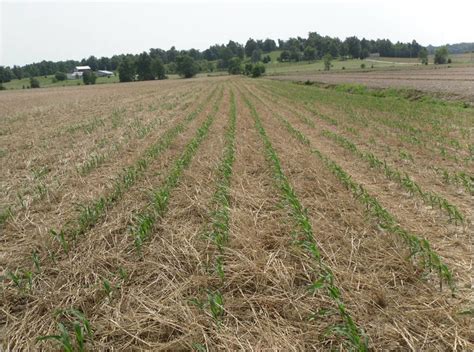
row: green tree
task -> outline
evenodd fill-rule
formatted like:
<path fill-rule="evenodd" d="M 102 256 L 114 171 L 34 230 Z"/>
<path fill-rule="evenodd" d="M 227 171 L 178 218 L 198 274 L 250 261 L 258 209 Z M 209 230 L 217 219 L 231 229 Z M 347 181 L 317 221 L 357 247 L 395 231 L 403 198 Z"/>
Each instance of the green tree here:
<path fill-rule="evenodd" d="M 6 67 L 0 66 L 0 83 L 4 83 L 9 82 L 14 78 L 14 74 L 13 73 L 9 67 Z"/>
<path fill-rule="evenodd" d="M 22 79 L 24 75 L 23 72 L 22 68 L 19 66 L 14 65 L 12 69 L 12 71 L 14 75 L 17 79 Z"/>
<path fill-rule="evenodd" d="M 270 55 L 267 55 L 263 57 L 262 62 L 265 63 L 269 63 L 271 62 L 271 58 Z"/>
<path fill-rule="evenodd" d="M 428 52 L 426 48 L 421 48 L 418 53 L 418 58 L 421 62 L 424 65 L 428 65 Z"/>
<path fill-rule="evenodd" d="M 311 60 L 315 60 L 317 57 L 317 51 L 314 47 L 308 46 L 304 49 L 304 51 L 303 55 L 304 59 L 309 61 Z"/>
<path fill-rule="evenodd" d="M 446 64 L 448 59 L 448 50 L 446 46 L 444 46 L 439 48 L 435 51 L 434 62 L 436 64 Z"/>
<path fill-rule="evenodd" d="M 188 55 L 179 55 L 176 59 L 176 70 L 179 75 L 185 78 L 190 78 L 195 76 L 198 72 L 198 66 L 194 60 L 193 58 Z"/>
<path fill-rule="evenodd" d="M 290 61 L 290 52 L 286 50 L 285 50 L 281 52 L 279 57 L 278 60 L 278 61 L 282 62 L 286 62 Z"/>
<path fill-rule="evenodd" d="M 88 71 L 90 72 L 84 72 L 82 77 L 83 79 L 83 83 L 86 85 L 94 85 L 96 82 L 97 77 L 94 72 Z"/>
<path fill-rule="evenodd" d="M 228 70 L 229 74 L 236 75 L 241 74 L 242 72 L 242 60 L 238 57 L 233 57 L 229 62 Z"/>
<path fill-rule="evenodd" d="M 325 54 L 323 58 L 324 64 L 324 69 L 327 71 L 329 71 L 331 67 L 332 56 L 328 53 L 326 54 Z"/>
<path fill-rule="evenodd" d="M 250 76 L 252 74 L 253 66 L 251 63 L 246 63 L 244 69 L 244 74 L 248 76 Z"/>
<path fill-rule="evenodd" d="M 30 80 L 30 87 L 33 88 L 40 88 L 40 83 L 38 79 L 34 77 L 31 77 Z"/>
<path fill-rule="evenodd" d="M 352 58 L 359 58 L 361 53 L 361 45 L 360 41 L 357 37 L 353 36 L 354 37 L 350 37 L 346 38 L 345 42 L 347 46 L 349 54 Z"/>
<path fill-rule="evenodd" d="M 268 53 L 277 49 L 277 46 L 274 40 L 272 39 L 266 38 L 263 43 L 262 48 L 265 53 Z"/>
<path fill-rule="evenodd" d="M 162 61 L 158 56 L 157 58 L 153 59 L 151 63 L 151 70 L 152 74 L 156 79 L 161 80 L 166 79 L 166 74 L 165 67 Z"/>
<path fill-rule="evenodd" d="M 265 66 L 261 63 L 260 62 L 253 65 L 252 72 L 252 77 L 255 78 L 262 76 L 265 71 Z"/>
<path fill-rule="evenodd" d="M 261 60 L 261 50 L 259 49 L 255 49 L 252 53 L 251 57 L 251 61 L 254 63 L 255 63 Z"/>
<path fill-rule="evenodd" d="M 135 68 L 133 63 L 130 58 L 126 57 L 121 62 L 118 68 L 119 74 L 119 78 L 120 82 L 130 82 L 134 80 L 135 74 Z"/>
<path fill-rule="evenodd" d="M 246 42 L 246 44 L 244 49 L 246 57 L 251 57 L 254 51 L 255 50 L 259 49 L 258 46 L 257 42 L 251 38 Z"/>
<path fill-rule="evenodd" d="M 67 77 L 66 73 L 62 72 L 56 72 L 55 75 L 56 80 L 59 81 L 64 81 L 68 78 Z"/>
<path fill-rule="evenodd" d="M 151 58 L 147 52 L 142 52 L 138 57 L 136 61 L 136 72 L 138 76 L 138 79 L 142 81 L 147 80 L 151 80 L 155 79 L 155 77 L 152 72 L 151 66 L 151 62 L 152 62 Z"/>

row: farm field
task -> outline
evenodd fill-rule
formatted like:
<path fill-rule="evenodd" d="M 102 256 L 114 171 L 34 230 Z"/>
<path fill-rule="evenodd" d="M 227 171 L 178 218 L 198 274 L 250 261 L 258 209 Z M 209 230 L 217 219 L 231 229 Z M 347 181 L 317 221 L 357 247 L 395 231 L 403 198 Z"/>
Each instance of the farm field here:
<path fill-rule="evenodd" d="M 402 89 L 407 88 L 428 92 L 449 99 L 459 99 L 474 102 L 474 66 L 454 67 L 434 67 L 430 66 L 426 67 L 413 68 L 377 70 L 378 71 L 362 70 L 355 72 L 312 72 L 274 76 L 275 79 L 298 81 L 310 81 L 321 82 L 331 84 L 341 84 L 345 83 L 360 84 L 374 88 L 398 88 Z"/>
<path fill-rule="evenodd" d="M 474 110 L 454 104 L 360 95 L 286 81 L 226 76 L 107 85 L 10 91 L 0 93 L 0 276 L 0 350 L 57 350 L 84 346 L 85 350 L 209 350 L 357 350 L 470 351 L 474 350 L 472 272 L 473 268 L 474 156 Z M 442 80 L 445 73 L 462 75 L 468 68 L 417 72 L 418 81 Z"/>

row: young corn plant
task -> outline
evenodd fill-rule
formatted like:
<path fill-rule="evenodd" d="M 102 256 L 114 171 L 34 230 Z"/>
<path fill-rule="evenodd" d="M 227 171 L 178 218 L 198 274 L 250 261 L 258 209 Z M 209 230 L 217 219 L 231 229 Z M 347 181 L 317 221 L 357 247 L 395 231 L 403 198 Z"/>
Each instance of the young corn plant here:
<path fill-rule="evenodd" d="M 64 352 L 73 352 L 75 351 L 82 352 L 86 351 L 86 343 L 88 340 L 92 341 L 93 334 L 92 333 L 92 329 L 89 322 L 83 313 L 74 309 L 73 309 L 59 313 L 65 318 L 71 321 L 67 324 L 64 324 L 58 321 L 58 327 L 59 333 L 54 335 L 39 336 L 36 341 L 42 341 L 53 340 L 58 342 Z"/>
<path fill-rule="evenodd" d="M 357 199 L 366 206 L 367 211 L 377 219 L 380 226 L 384 229 L 402 238 L 408 247 L 412 258 L 419 258 L 419 263 L 424 269 L 437 272 L 440 282 L 440 290 L 444 281 L 450 288 L 454 293 L 455 287 L 452 273 L 448 267 L 442 260 L 438 254 L 432 250 L 427 240 L 410 233 L 399 225 L 394 216 L 381 206 L 377 199 L 369 194 L 362 185 L 358 184 L 337 164 L 318 150 L 312 146 L 308 138 L 301 132 L 292 126 L 290 122 L 282 117 L 277 115 L 278 119 L 292 136 L 300 142 L 310 148 L 310 152 L 322 160 L 325 165 L 355 197 Z"/>
<path fill-rule="evenodd" d="M 225 137 L 225 143 L 223 155 L 217 169 L 216 182 L 216 189 L 213 195 L 212 202 L 215 208 L 211 215 L 211 219 L 210 228 L 205 235 L 216 247 L 218 253 L 214 255 L 214 271 L 223 284 L 225 277 L 224 260 L 223 253 L 228 242 L 229 237 L 230 205 L 230 186 L 235 155 L 235 142 L 236 122 L 237 114 L 235 96 L 233 91 L 230 92 L 230 107 L 229 122 Z M 223 296 L 219 290 L 213 291 L 208 289 L 208 303 L 213 320 L 219 325 L 224 312 L 223 301 Z"/>
<path fill-rule="evenodd" d="M 457 207 L 451 204 L 444 198 L 436 193 L 422 190 L 421 186 L 411 179 L 407 173 L 402 174 L 400 171 L 389 165 L 384 161 L 379 160 L 375 155 L 369 152 L 362 151 L 357 148 L 355 144 L 343 136 L 328 130 L 323 130 L 322 135 L 332 140 L 361 159 L 367 161 L 372 168 L 377 168 L 382 170 L 387 178 L 396 182 L 411 194 L 420 196 L 424 202 L 434 207 L 437 207 L 445 212 L 449 217 L 450 221 L 454 221 L 456 223 L 464 223 L 464 216 Z"/>
<path fill-rule="evenodd" d="M 132 165 L 126 168 L 116 177 L 110 194 L 101 196 L 90 204 L 84 205 L 80 205 L 80 209 L 78 217 L 73 225 L 67 225 L 60 231 L 51 230 L 52 233 L 63 233 L 61 243 L 64 249 L 64 243 L 66 243 L 66 238 L 74 240 L 80 235 L 82 235 L 97 223 L 102 218 L 106 211 L 122 198 L 129 188 L 133 186 L 144 174 L 153 160 L 157 158 L 163 152 L 168 149 L 177 136 L 186 130 L 187 126 L 194 120 L 205 107 L 210 99 L 215 95 L 217 88 L 215 88 L 208 96 L 205 100 L 200 103 L 197 108 L 188 114 L 183 121 L 168 129 L 159 140 L 148 148 L 140 158 Z"/>
<path fill-rule="evenodd" d="M 150 234 L 157 219 L 166 213 L 171 193 L 178 184 L 183 172 L 188 166 L 196 153 L 198 148 L 207 135 L 217 113 L 223 93 L 221 89 L 220 94 L 214 105 L 212 110 L 205 121 L 197 131 L 193 139 L 188 143 L 180 156 L 174 163 L 169 173 L 160 187 L 152 192 L 152 197 L 150 206 L 142 212 L 136 215 L 134 223 L 132 226 L 131 231 L 137 251 L 141 253 L 142 246 Z"/>
<path fill-rule="evenodd" d="M 318 245 L 315 239 L 311 223 L 307 211 L 300 202 L 294 190 L 284 172 L 279 158 L 271 143 L 259 116 L 254 106 L 246 96 L 242 96 L 253 117 L 256 129 L 260 136 L 264 146 L 267 157 L 272 167 L 275 181 L 282 194 L 285 201 L 290 209 L 291 215 L 297 226 L 296 235 L 297 244 L 311 256 L 319 268 L 318 279 L 307 289 L 313 293 L 320 289 L 324 289 L 326 293 L 336 305 L 343 323 L 339 328 L 334 327 L 333 331 L 346 338 L 350 348 L 360 351 L 368 351 L 368 343 L 364 333 L 354 322 L 346 308 L 342 300 L 340 292 L 334 281 L 334 276 L 330 268 L 323 263 Z"/>

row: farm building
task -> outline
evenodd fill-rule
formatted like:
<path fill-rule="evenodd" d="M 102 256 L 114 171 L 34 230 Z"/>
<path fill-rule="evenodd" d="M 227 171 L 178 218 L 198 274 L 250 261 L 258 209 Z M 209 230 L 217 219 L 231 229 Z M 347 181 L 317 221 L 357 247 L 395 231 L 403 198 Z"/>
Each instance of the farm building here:
<path fill-rule="evenodd" d="M 114 75 L 114 72 L 105 70 L 98 70 L 96 73 L 97 76 L 100 77 L 110 77 Z"/>
<path fill-rule="evenodd" d="M 89 67 L 91 66 L 76 66 L 74 70 L 74 72 L 78 72 L 82 73 L 86 72 L 90 72 L 93 70 Z"/>
<path fill-rule="evenodd" d="M 92 71 L 90 67 L 91 66 L 76 66 L 74 70 L 74 72 L 70 73 L 67 74 L 67 78 L 70 79 L 78 79 L 82 78 L 83 73 L 86 72 L 90 72 Z"/>

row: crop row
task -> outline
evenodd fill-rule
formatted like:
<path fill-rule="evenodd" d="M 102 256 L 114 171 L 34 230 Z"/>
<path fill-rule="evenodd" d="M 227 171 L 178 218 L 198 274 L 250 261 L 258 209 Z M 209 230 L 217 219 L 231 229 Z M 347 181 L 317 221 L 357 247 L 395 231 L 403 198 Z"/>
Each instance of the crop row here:
<path fill-rule="evenodd" d="M 123 135 L 122 141 L 112 143 L 111 146 L 107 151 L 93 154 L 88 158 L 76 169 L 81 176 L 85 176 L 101 165 L 113 156 L 113 155 L 118 154 L 129 141 L 133 139 L 128 130 Z M 133 121 L 128 127 L 131 129 L 135 129 L 135 134 L 138 139 L 142 139 L 149 135 L 158 126 L 162 126 L 163 122 L 162 118 L 158 116 L 149 123 L 144 125 L 138 120 Z M 180 102 L 184 101 L 184 98 L 191 93 L 187 92 L 180 96 Z M 113 111 L 112 118 L 121 115 L 120 111 Z M 183 104 L 184 108 L 188 105 L 187 101 Z M 174 115 L 173 117 L 179 113 L 181 109 L 179 109 Z"/>
<path fill-rule="evenodd" d="M 113 185 L 112 192 L 108 195 L 101 196 L 91 203 L 87 205 L 82 205 L 77 218 L 71 223 L 66 223 L 62 229 L 58 231 L 54 229 L 49 230 L 53 239 L 58 242 L 62 250 L 67 254 L 71 247 L 71 240 L 73 244 L 79 235 L 81 235 L 97 224 L 108 208 L 109 209 L 122 198 L 125 193 L 140 179 L 141 179 L 150 165 L 162 152 L 166 151 L 177 136 L 184 132 L 191 121 L 193 121 L 205 107 L 215 94 L 218 88 L 215 88 L 198 106 L 198 107 L 187 115 L 183 121 L 178 123 L 169 129 L 161 136 L 157 142 L 150 146 L 134 164 L 126 168 L 117 175 Z M 24 279 L 29 278 L 31 272 L 18 269 L 12 275 Z M 39 266 L 39 253 L 33 252 L 33 262 Z M 53 252 L 50 250 L 48 254 L 55 263 L 56 258 Z"/>
<path fill-rule="evenodd" d="M 214 209 L 211 213 L 209 228 L 205 233 L 205 237 L 216 247 L 217 251 L 213 256 L 213 260 L 214 272 L 223 284 L 225 277 L 224 260 L 223 255 L 229 240 L 230 202 L 230 185 L 235 157 L 235 139 L 237 114 L 235 96 L 231 90 L 230 99 L 230 112 L 228 126 L 225 136 L 225 143 L 223 155 L 217 168 L 216 183 L 216 189 L 213 195 L 212 202 Z M 219 324 L 224 312 L 224 300 L 222 292 L 219 288 L 209 288 L 207 291 L 207 302 L 201 302 L 195 298 L 190 301 L 202 309 L 207 305 L 214 321 Z"/>
<path fill-rule="evenodd" d="M 22 191 L 18 190 L 16 194 L 17 196 L 17 201 L 9 206 L 5 205 L 0 211 L 0 227 L 15 215 L 21 209 L 25 209 L 34 202 L 44 199 L 49 194 L 49 190 L 52 185 L 47 183 L 42 180 L 45 174 L 51 171 L 53 167 L 44 166 L 40 169 L 47 172 L 38 174 L 37 170 L 33 170 L 34 178 L 34 182 L 29 182 L 26 190 Z M 108 160 L 112 155 L 116 154 L 128 143 L 131 138 L 127 132 L 121 142 L 112 142 L 108 151 L 100 153 L 93 153 L 80 165 L 75 168 L 82 177 L 88 174 Z M 136 131 L 138 138 L 142 138 L 149 134 L 154 128 L 162 123 L 162 118 L 155 118 L 153 121 Z M 94 117 L 94 123 L 88 122 L 82 124 L 81 126 L 105 126 L 105 120 Z M 112 119 L 117 119 L 117 116 L 122 116 L 124 110 L 115 110 L 112 114 Z M 107 141 L 104 137 L 99 144 L 106 145 Z M 180 99 L 190 94 L 190 92 L 186 92 Z M 89 134 L 92 130 L 87 129 Z M 97 121 L 101 121 L 99 124 Z"/>
<path fill-rule="evenodd" d="M 178 184 L 183 171 L 187 168 L 201 143 L 205 139 L 217 113 L 222 99 L 223 91 L 221 90 L 218 98 L 214 104 L 212 110 L 206 119 L 197 131 L 195 136 L 186 146 L 183 152 L 180 156 L 174 163 L 170 171 L 166 177 L 162 185 L 152 192 L 151 201 L 150 205 L 142 212 L 136 214 L 134 222 L 131 228 L 131 233 L 134 238 L 135 247 L 140 251 L 144 242 L 149 236 L 157 219 L 161 217 L 166 213 L 171 193 Z"/>
<path fill-rule="evenodd" d="M 336 304 L 339 314 L 343 321 L 343 325 L 333 327 L 333 331 L 338 333 L 345 337 L 350 344 L 350 347 L 359 351 L 364 351 L 368 350 L 367 342 L 363 332 L 359 329 L 343 303 L 341 292 L 335 283 L 335 279 L 331 269 L 323 263 L 318 244 L 314 237 L 312 226 L 307 211 L 300 202 L 298 197 L 283 170 L 279 157 L 274 149 L 262 123 L 261 119 L 253 105 L 247 97 L 243 97 L 254 119 L 255 126 L 263 142 L 267 158 L 271 164 L 276 184 L 280 191 L 285 202 L 290 209 L 291 215 L 296 224 L 297 228 L 293 234 L 295 242 L 313 258 L 318 267 L 317 277 L 319 278 L 309 286 L 309 291 L 313 293 L 320 289 L 324 289 L 329 298 Z"/>
<path fill-rule="evenodd" d="M 439 155 L 444 158 L 448 158 L 458 163 L 463 162 L 465 163 L 469 161 L 469 157 L 460 158 L 455 154 L 461 147 L 461 143 L 454 139 L 449 138 L 450 142 L 446 144 L 447 138 L 436 138 L 430 135 L 426 135 L 426 131 L 411 126 L 405 119 L 399 120 L 400 116 L 397 118 L 391 119 L 379 117 L 376 113 L 369 116 L 360 112 L 356 114 L 352 113 L 352 108 L 350 104 L 341 104 L 339 103 L 336 108 L 345 112 L 339 116 L 351 119 L 351 122 L 359 125 L 363 128 L 371 128 L 372 131 L 380 131 L 378 127 L 380 124 L 388 127 L 393 130 L 401 131 L 403 133 L 398 133 L 394 132 L 401 142 L 423 147 L 428 151 L 435 155 Z M 343 122 L 319 111 L 314 108 L 315 98 L 313 92 L 305 92 L 302 87 L 291 87 L 292 93 L 273 86 L 270 92 L 267 86 L 262 86 L 266 91 L 273 95 L 277 94 L 280 98 L 283 96 L 293 101 L 295 97 L 295 91 L 299 92 L 296 98 L 304 103 L 304 108 L 318 118 L 327 122 L 332 125 L 338 125 L 343 127 L 347 127 L 348 121 Z M 338 100 L 348 99 L 347 94 L 343 97 L 339 97 Z M 438 144 L 431 145 L 435 139 Z M 381 131 L 386 134 L 386 130 Z M 379 125 L 374 122 L 378 121 Z M 372 106 L 371 110 L 375 109 Z"/>
<path fill-rule="evenodd" d="M 401 186 L 413 195 L 418 195 L 422 198 L 424 202 L 434 207 L 438 207 L 442 210 L 446 212 L 450 219 L 457 223 L 464 223 L 464 217 L 457 207 L 441 196 L 432 191 L 424 191 L 407 173 L 403 173 L 379 159 L 372 153 L 359 150 L 355 144 L 343 136 L 328 130 L 323 130 L 321 134 L 332 140 L 361 159 L 366 161 L 372 168 L 376 168 L 382 170 L 387 178 L 398 183 Z"/>
<path fill-rule="evenodd" d="M 463 215 L 454 207 L 441 197 L 436 195 L 431 192 L 425 192 L 423 198 L 429 203 L 435 206 L 437 206 L 445 210 L 454 221 L 458 222 Z M 304 109 L 309 112 L 315 117 L 332 125 L 337 126 L 347 131 L 351 134 L 355 135 L 359 137 L 358 131 L 352 127 L 346 126 L 341 126 L 338 121 L 306 105 L 305 104 Z M 313 128 L 315 127 L 314 122 L 304 115 L 294 109 L 288 108 L 292 114 L 296 115 L 304 123 Z M 456 172 L 455 175 L 460 175 L 460 177 L 450 179 L 453 181 L 457 180 L 460 183 L 469 191 L 469 177 L 462 177 L 468 175 L 464 172 Z M 414 162 L 413 156 L 407 151 L 401 148 L 398 153 L 399 157 L 403 160 L 407 160 Z M 402 181 L 411 184 L 412 180 L 398 172 Z M 387 149 L 391 156 L 395 155 L 389 145 L 380 145 L 380 147 Z M 376 144 L 375 139 L 371 136 L 368 141 L 372 144 Z M 391 170 L 395 179 L 397 178 L 397 170 Z M 278 100 L 271 97 L 273 101 L 278 102 Z M 443 181 L 446 182 L 445 176 L 443 176 Z M 273 91 L 267 94 L 274 94 Z"/>
<path fill-rule="evenodd" d="M 309 139 L 300 131 L 293 127 L 289 121 L 280 115 L 276 115 L 277 118 L 292 136 L 301 143 L 310 148 L 310 152 L 322 160 L 324 164 L 334 175 L 366 208 L 369 213 L 376 218 L 380 227 L 393 234 L 401 238 L 407 245 L 410 251 L 410 258 L 418 258 L 421 266 L 430 272 L 433 270 L 437 273 L 440 280 L 440 289 L 444 281 L 446 282 L 453 292 L 455 288 L 452 273 L 448 267 L 437 253 L 432 249 L 428 239 L 421 238 L 401 227 L 394 216 L 383 207 L 374 196 L 370 195 L 363 186 L 355 182 L 348 173 L 341 168 L 338 164 L 313 147 Z"/>
<path fill-rule="evenodd" d="M 152 192 L 152 196 L 149 204 L 144 210 L 135 216 L 135 222 L 131 228 L 131 233 L 134 238 L 134 243 L 137 249 L 141 254 L 141 249 L 144 242 L 151 232 L 154 224 L 158 218 L 165 215 L 172 190 L 178 185 L 181 176 L 184 170 L 188 167 L 202 142 L 206 137 L 217 113 L 222 96 L 222 89 L 220 95 L 214 104 L 212 109 L 206 119 L 197 130 L 195 135 L 191 141 L 187 144 L 179 157 L 175 160 L 173 165 L 165 179 L 162 185 Z M 81 317 L 80 321 L 73 321 L 72 329 L 68 329 L 68 325 L 58 323 L 59 334 L 55 335 L 42 336 L 38 338 L 39 341 L 50 340 L 55 340 L 60 343 L 63 349 L 71 352 L 75 350 L 84 351 L 86 339 L 92 340 L 92 330 L 89 323 L 83 314 L 76 310 L 64 311 L 65 319 L 73 313 L 74 317 Z M 103 280 L 104 288 L 109 297 L 112 289 L 109 281 Z M 70 337 L 71 335 L 75 336 L 75 344 Z"/>

